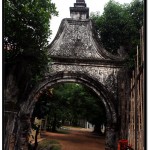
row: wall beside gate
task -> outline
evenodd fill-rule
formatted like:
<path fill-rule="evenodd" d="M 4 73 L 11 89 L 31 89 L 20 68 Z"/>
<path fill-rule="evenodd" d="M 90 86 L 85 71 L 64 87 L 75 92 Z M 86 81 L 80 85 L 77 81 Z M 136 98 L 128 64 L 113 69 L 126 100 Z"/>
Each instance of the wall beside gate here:
<path fill-rule="evenodd" d="M 144 93 L 145 88 L 144 83 L 144 62 L 144 41 L 143 32 L 143 28 L 142 26 L 141 33 L 141 44 L 139 49 L 137 46 L 137 55 L 135 63 L 135 68 L 132 72 L 131 85 L 130 95 L 131 94 L 129 103 L 130 103 L 129 107 L 130 106 L 128 114 L 129 119 L 128 134 L 128 139 L 129 143 L 134 150 L 144 150 L 144 126 L 145 120 L 144 115 L 145 109 L 144 111 L 145 105 L 145 98 Z"/>

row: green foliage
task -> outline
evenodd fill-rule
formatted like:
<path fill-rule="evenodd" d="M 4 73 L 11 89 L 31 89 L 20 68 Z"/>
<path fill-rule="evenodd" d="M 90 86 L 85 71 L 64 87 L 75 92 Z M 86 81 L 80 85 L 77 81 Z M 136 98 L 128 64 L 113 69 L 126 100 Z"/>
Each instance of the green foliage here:
<path fill-rule="evenodd" d="M 92 14 L 91 17 L 92 19 L 95 23 L 97 27 L 97 31 L 105 49 L 114 54 L 117 54 L 117 50 L 118 50 L 120 46 L 124 46 L 131 59 L 132 59 L 135 54 L 137 45 L 140 45 L 139 41 L 140 39 L 139 31 L 141 28 L 143 24 L 143 18 L 144 20 L 143 11 L 143 1 L 139 0 L 134 0 L 132 3 L 128 4 L 119 4 L 119 3 L 112 0 L 111 0 L 105 5 L 103 14 L 101 15 L 97 13 L 98 14 Z"/>
<path fill-rule="evenodd" d="M 50 26 L 50 20 L 52 15 L 57 15 L 58 13 L 56 10 L 55 4 L 50 1 L 52 0 L 30 0 L 32 1 L 24 0 L 5 0 L 4 3 L 4 57 L 5 63 L 9 64 L 6 69 L 10 67 L 11 69 L 12 65 L 18 65 L 19 68 L 24 68 L 30 72 L 30 79 L 34 82 L 40 79 L 41 76 L 46 68 L 45 67 L 48 61 L 47 54 L 46 56 L 48 41 L 48 37 L 49 37 L 51 33 Z"/>
<path fill-rule="evenodd" d="M 97 124 L 101 125 L 101 124 L 106 122 L 106 115 L 105 108 L 101 101 L 94 92 L 93 93 L 90 89 L 78 84 L 70 83 L 66 83 L 62 84 L 59 84 L 53 87 L 53 92 L 52 96 L 48 98 L 46 95 L 41 96 L 35 107 L 33 115 L 37 117 L 37 116 L 41 116 L 47 113 L 48 121 L 47 129 L 52 131 L 56 131 L 56 129 L 60 127 L 65 121 L 69 121 L 74 126 L 79 126 L 78 121 L 81 119 L 85 119 L 93 124 Z"/>
<path fill-rule="evenodd" d="M 16 44 L 17 53 L 20 53 L 26 55 L 36 55 L 34 54 L 41 55 L 40 51 L 44 50 L 47 45 L 47 39 L 49 36 L 51 32 L 50 31 L 50 27 L 49 22 L 50 24 L 51 15 L 55 15 L 57 14 L 55 6 L 51 1 L 47 0 L 32 0 L 34 1 L 20 0 L 21 1 L 16 0 L 12 1 L 13 0 L 6 0 L 4 3 L 4 38 L 8 40 L 4 42 L 10 42 L 8 43 Z M 7 56 L 7 52 L 9 51 L 6 51 L 6 58 Z M 12 51 L 14 50 L 13 48 Z"/>

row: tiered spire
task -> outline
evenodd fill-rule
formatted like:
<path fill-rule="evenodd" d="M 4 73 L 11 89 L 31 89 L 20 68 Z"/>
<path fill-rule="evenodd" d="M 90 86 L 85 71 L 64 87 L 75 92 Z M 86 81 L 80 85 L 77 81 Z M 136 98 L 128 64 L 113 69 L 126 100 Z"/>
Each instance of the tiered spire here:
<path fill-rule="evenodd" d="M 74 7 L 86 7 L 86 5 L 85 0 L 76 0 L 76 3 L 74 3 Z"/>
<path fill-rule="evenodd" d="M 89 8 L 87 7 L 86 6 L 85 0 L 76 0 L 76 3 L 74 3 L 74 7 L 70 7 L 70 14 L 71 18 L 76 19 L 82 19 L 80 20 L 84 19 L 88 19 L 89 17 Z"/>

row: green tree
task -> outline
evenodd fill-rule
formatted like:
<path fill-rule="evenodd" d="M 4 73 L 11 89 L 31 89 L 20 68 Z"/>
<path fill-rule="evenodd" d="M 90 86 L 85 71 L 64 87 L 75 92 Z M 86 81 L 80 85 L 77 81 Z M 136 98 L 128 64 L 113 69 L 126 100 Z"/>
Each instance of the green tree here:
<path fill-rule="evenodd" d="M 67 98 L 66 95 L 67 91 L 65 92 L 64 88 L 62 91 L 62 85 L 57 86 L 59 87 L 54 87 L 54 89 L 44 91 L 39 98 L 35 105 L 35 107 L 32 116 L 34 118 L 36 117 L 40 119 L 47 117 L 48 121 L 47 128 L 47 130 L 51 131 L 56 132 L 57 128 L 58 128 L 62 125 L 62 121 L 67 119 L 66 118 L 70 115 L 70 109 L 68 109 L 69 104 L 66 98 Z M 53 91 L 52 93 L 49 91 Z"/>
<path fill-rule="evenodd" d="M 57 15 L 57 11 L 56 10 L 55 5 L 53 2 L 52 4 L 50 0 L 35 0 L 31 1 L 23 0 L 6 0 L 4 3 L 4 46 L 5 46 L 10 47 L 8 49 L 5 47 L 5 59 L 6 61 L 10 61 L 17 58 L 18 55 L 31 57 L 29 56 L 35 57 L 39 59 L 43 55 L 48 43 L 48 41 L 47 40 L 51 33 L 50 26 L 50 20 L 52 15 Z M 13 56 L 15 57 L 10 57 Z"/>
<path fill-rule="evenodd" d="M 33 117 L 43 118 L 46 116 L 48 117 L 48 121 L 47 128 L 49 131 L 56 132 L 58 127 L 62 126 L 65 121 L 69 121 L 71 126 L 80 126 L 79 121 L 82 120 L 86 120 L 96 126 L 95 127 L 94 132 L 99 133 L 101 133 L 100 129 L 101 125 L 106 123 L 106 115 L 105 108 L 101 101 L 94 92 L 90 89 L 82 85 L 74 83 L 66 83 L 62 84 L 54 85 L 52 94 L 49 94 L 49 91 L 47 91 L 43 92 L 35 106 L 34 112 L 33 113 Z"/>
<path fill-rule="evenodd" d="M 36 84 L 36 83 L 42 76 L 45 70 L 49 59 L 46 54 L 47 52 L 48 38 L 51 34 L 50 25 L 50 20 L 53 15 L 57 15 L 58 13 L 56 10 L 55 4 L 50 1 L 52 0 L 30 0 L 32 1 L 24 0 L 5 0 L 4 3 L 4 60 L 5 82 L 8 76 L 12 75 L 18 87 L 19 91 L 19 95 L 18 100 L 25 99 L 30 91 L 32 86 Z M 7 84 L 7 82 L 4 83 Z"/>
<path fill-rule="evenodd" d="M 98 14 L 93 14 L 91 15 L 91 19 L 95 22 L 97 30 L 98 33 L 101 41 L 105 49 L 114 54 L 118 54 L 118 50 L 121 46 L 125 47 L 126 52 L 130 55 L 130 59 L 132 59 L 135 54 L 136 50 L 136 46 L 140 44 L 139 41 L 140 37 L 139 32 L 143 24 L 143 18 L 144 20 L 143 11 L 143 1 L 141 0 L 134 0 L 132 3 L 128 4 L 119 4 L 119 3 L 112 0 L 111 0 L 105 5 L 103 14 L 101 15 L 97 13 Z"/>
<path fill-rule="evenodd" d="M 82 118 L 84 118 L 89 122 L 94 125 L 94 131 L 92 131 L 99 134 L 103 134 L 102 133 L 100 129 L 101 125 L 106 124 L 106 112 L 104 104 L 102 102 L 101 98 L 100 98 L 90 89 L 86 87 L 82 87 L 82 90 L 79 90 L 83 92 L 82 97 L 82 103 L 80 107 L 82 108 L 82 109 L 80 113 L 82 112 Z"/>

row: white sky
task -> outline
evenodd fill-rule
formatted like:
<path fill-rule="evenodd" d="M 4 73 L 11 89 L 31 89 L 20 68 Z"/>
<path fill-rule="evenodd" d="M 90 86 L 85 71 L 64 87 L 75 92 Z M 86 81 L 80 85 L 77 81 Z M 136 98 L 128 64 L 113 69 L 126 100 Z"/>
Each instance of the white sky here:
<path fill-rule="evenodd" d="M 75 2 L 77 1 L 75 0 L 52 0 L 52 2 L 56 4 L 57 10 L 58 12 L 59 10 L 59 16 L 57 17 L 53 16 L 50 25 L 52 27 L 50 27 L 52 31 L 51 39 L 49 41 L 51 42 L 54 38 L 57 32 L 62 19 L 65 18 L 70 18 L 70 12 L 69 7 L 73 7 Z M 103 10 L 106 3 L 110 1 L 108 0 L 85 0 L 86 3 L 89 8 L 90 14 L 91 12 L 95 12 L 99 11 L 101 15 L 103 12 Z M 128 3 L 129 3 L 133 0 L 116 0 L 114 1 L 121 3 L 121 4 Z"/>

